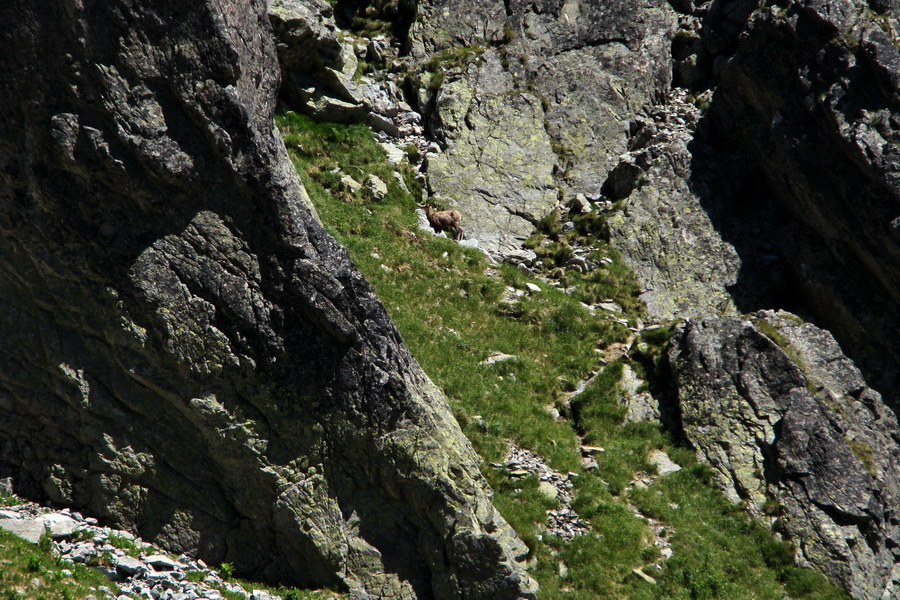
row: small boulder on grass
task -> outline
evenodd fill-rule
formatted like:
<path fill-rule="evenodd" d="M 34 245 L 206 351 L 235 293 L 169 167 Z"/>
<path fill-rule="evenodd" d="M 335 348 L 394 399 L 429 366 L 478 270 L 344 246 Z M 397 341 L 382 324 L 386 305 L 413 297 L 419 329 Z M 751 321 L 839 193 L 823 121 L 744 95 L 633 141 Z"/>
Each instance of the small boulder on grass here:
<path fill-rule="evenodd" d="M 364 183 L 365 192 L 368 199 L 376 202 L 380 202 L 386 197 L 388 190 L 386 183 L 373 174 L 369 174 Z"/>
<path fill-rule="evenodd" d="M 362 189 L 362 185 L 352 178 L 351 176 L 345 174 L 340 177 L 340 190 L 351 194 L 355 194 Z"/>

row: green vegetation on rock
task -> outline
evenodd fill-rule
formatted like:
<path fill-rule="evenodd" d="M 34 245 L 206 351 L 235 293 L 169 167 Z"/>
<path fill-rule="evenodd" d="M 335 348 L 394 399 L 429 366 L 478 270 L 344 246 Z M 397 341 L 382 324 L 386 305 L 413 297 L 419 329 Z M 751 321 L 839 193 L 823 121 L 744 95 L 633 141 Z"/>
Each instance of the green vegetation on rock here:
<path fill-rule="evenodd" d="M 370 133 L 364 127 L 317 124 L 296 114 L 277 117 L 289 152 L 325 226 L 349 251 L 355 263 L 375 288 L 411 350 L 431 378 L 444 390 L 458 420 L 485 460 L 483 470 L 494 489 L 496 506 L 529 547 L 531 572 L 541 585 L 540 598 L 592 599 L 835 599 L 847 597 L 815 572 L 793 567 L 791 547 L 778 541 L 712 488 L 710 469 L 697 463 L 691 450 L 674 444 L 657 424 L 625 422 L 618 384 L 627 356 L 604 367 L 599 355 L 612 344 L 629 342 L 632 332 L 617 322 L 593 316 L 571 295 L 530 279 L 509 265 L 490 266 L 480 252 L 418 230 L 413 196 L 402 189 Z M 501 465 L 510 442 L 541 455 L 556 471 L 573 473 L 572 507 L 590 526 L 590 531 L 569 541 L 546 533 L 546 514 L 557 502 L 541 492 L 537 477 L 513 477 Z M 642 373 L 655 372 L 669 330 L 651 329 L 645 339 L 631 344 L 642 358 L 631 361 Z M 340 187 L 341 173 L 359 177 L 372 172 L 388 184 L 388 197 L 375 203 Z M 667 561 L 660 559 L 646 516 L 659 520 L 675 554 Z M 621 298 L 636 296 L 624 271 L 619 275 L 625 290 L 603 290 L 635 317 L 641 312 L 640 302 L 624 303 Z M 647 454 L 661 448 L 683 469 L 660 478 Z M 602 447 L 595 470 L 583 470 L 580 444 Z M 596 375 L 583 392 L 573 396 L 574 384 Z M 540 293 L 527 292 L 526 282 L 540 286 Z M 507 360 L 485 361 L 501 352 Z M 577 286 L 590 287 L 587 274 Z"/>

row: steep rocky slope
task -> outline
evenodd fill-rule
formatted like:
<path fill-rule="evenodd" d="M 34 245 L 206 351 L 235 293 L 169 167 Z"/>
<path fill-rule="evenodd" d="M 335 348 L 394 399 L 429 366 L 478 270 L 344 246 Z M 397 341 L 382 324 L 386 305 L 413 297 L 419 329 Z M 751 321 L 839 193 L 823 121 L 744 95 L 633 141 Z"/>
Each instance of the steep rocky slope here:
<path fill-rule="evenodd" d="M 785 312 L 762 311 L 749 320 L 731 316 L 690 321 L 677 330 L 668 358 L 676 375 L 683 433 L 715 470 L 719 485 L 734 502 L 743 502 L 758 518 L 773 519 L 775 527 L 797 542 L 800 557 L 842 583 L 854 597 L 870 600 L 893 597 L 898 574 L 898 521 L 896 510 L 900 492 L 900 451 L 896 416 L 882 403 L 880 394 L 869 388 L 852 362 L 844 356 L 830 334 Z"/>
<path fill-rule="evenodd" d="M 871 382 L 897 404 L 899 317 L 900 248 L 897 234 L 900 194 L 898 182 L 900 127 L 898 92 L 900 27 L 895 3 L 830 0 L 822 3 L 788 2 L 753 11 L 734 11 L 731 25 L 710 18 L 706 33 L 707 61 L 717 65 L 717 88 L 709 113 L 724 142 L 739 153 L 760 176 L 757 192 L 773 198 L 791 222 L 764 234 L 776 241 L 796 291 L 821 323 L 831 329 L 868 374 Z M 729 28 L 739 27 L 740 34 L 729 37 Z"/>
<path fill-rule="evenodd" d="M 0 473 L 14 476 L 22 493 L 82 508 L 171 549 L 195 553 L 212 563 L 233 562 L 239 572 L 302 584 L 332 585 L 383 598 L 513 598 L 531 594 L 531 581 L 516 563 L 524 548 L 493 508 L 474 453 L 436 389 L 410 357 L 384 310 L 342 250 L 318 224 L 272 124 L 278 70 L 264 2 L 51 3 L 20 1 L 0 5 L 5 28 L 0 55 L 0 332 Z"/>
<path fill-rule="evenodd" d="M 558 204 L 580 193 L 597 197 L 607 173 L 626 149 L 629 119 L 653 98 L 666 94 L 671 76 L 669 61 L 670 35 L 674 31 L 675 13 L 664 3 L 618 2 L 613 6 L 603 2 L 472 2 L 468 1 L 420 1 L 417 20 L 410 33 L 411 55 L 420 61 L 430 58 L 441 83 L 435 90 L 434 77 L 424 73 L 419 99 L 420 108 L 429 115 L 432 132 L 445 150 L 428 156 L 429 191 L 472 218 L 466 233 L 492 251 L 515 248 L 528 236 L 534 224 Z M 469 59 L 455 66 L 453 48 L 461 46 L 473 50 Z"/>

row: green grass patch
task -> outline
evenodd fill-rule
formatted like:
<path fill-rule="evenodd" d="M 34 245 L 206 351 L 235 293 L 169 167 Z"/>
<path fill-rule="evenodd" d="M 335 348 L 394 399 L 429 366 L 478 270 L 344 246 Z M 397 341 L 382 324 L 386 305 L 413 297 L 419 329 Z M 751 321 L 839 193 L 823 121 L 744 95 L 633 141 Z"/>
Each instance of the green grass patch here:
<path fill-rule="evenodd" d="M 0 599 L 55 600 L 80 600 L 92 594 L 98 596 L 97 587 L 106 586 L 114 590 L 118 589 L 102 575 L 86 565 L 76 564 L 53 557 L 48 552 L 5 531 L 0 530 Z M 73 576 L 63 575 L 63 570 L 69 570 Z"/>
<path fill-rule="evenodd" d="M 775 539 L 770 532 L 751 520 L 744 511 L 707 486 L 711 477 L 707 466 L 696 463 L 690 453 L 682 453 L 676 457 L 685 468 L 658 481 L 647 489 L 634 491 L 629 495 L 643 513 L 671 525 L 676 532 L 671 539 L 674 556 L 668 562 L 666 570 L 659 578 L 659 585 L 654 595 L 645 597 L 693 600 L 698 599 L 781 599 L 786 597 L 822 600 L 847 599 L 847 595 L 826 580 L 824 576 L 807 569 L 799 569 L 793 565 L 793 550 L 790 544 Z"/>
<path fill-rule="evenodd" d="M 589 236 L 603 268 L 584 274 L 566 270 L 565 277 L 577 290 L 568 295 L 505 265 L 489 266 L 481 253 L 418 230 L 413 197 L 396 184 L 392 169 L 365 127 L 314 123 L 295 114 L 277 117 L 290 154 L 326 228 L 347 248 L 355 264 L 372 284 L 412 352 L 429 376 L 443 389 L 461 426 L 487 462 L 482 469 L 495 491 L 495 504 L 530 548 L 531 572 L 540 583 L 544 599 L 805 598 L 820 600 L 845 597 L 815 574 L 789 566 L 778 543 L 713 489 L 708 469 L 696 464 L 691 451 L 673 444 L 657 425 L 625 422 L 618 384 L 624 363 L 616 361 L 602 369 L 597 350 L 628 339 L 632 332 L 620 324 L 588 313 L 579 301 L 612 299 L 621 305 L 627 318 L 638 318 L 643 311 L 634 277 L 603 238 L 604 222 L 599 217 L 583 218 L 569 238 L 557 226 L 560 215 L 547 219 L 533 239 L 535 249 L 551 246 L 544 257 L 560 269 L 565 255 L 564 244 L 583 243 L 575 238 Z M 574 473 L 573 507 L 591 526 L 591 533 L 566 541 L 547 534 L 545 512 L 556 504 L 539 492 L 536 477 L 517 478 L 487 463 L 501 461 L 510 440 L 543 456 L 557 471 Z M 659 559 L 645 521 L 634 514 L 630 504 L 674 527 L 675 556 L 660 573 L 651 563 Z M 390 188 L 386 199 L 376 204 L 341 188 L 338 173 L 376 173 Z M 630 485 L 638 473 L 653 474 L 647 453 L 660 447 L 685 469 L 641 491 Z M 638 346 L 645 368 L 655 372 L 671 331 L 662 329 L 647 331 Z M 570 400 L 570 421 L 559 422 L 547 410 L 548 404 L 566 411 L 566 398 L 575 383 L 599 371 L 591 386 Z M 584 472 L 578 447 L 582 443 L 604 447 L 595 470 Z M 506 286 L 525 291 L 527 282 L 538 283 L 541 293 L 510 296 Z M 513 355 L 513 359 L 489 365 L 481 362 L 495 351 Z M 631 572 L 639 567 L 660 582 L 653 586 Z"/>
<path fill-rule="evenodd" d="M 431 56 L 424 64 L 425 71 L 435 72 L 439 70 L 459 70 L 464 69 L 467 65 L 480 59 L 485 49 L 483 46 L 477 44 L 470 46 L 456 46 L 444 49 Z"/>
<path fill-rule="evenodd" d="M 818 388 L 811 380 L 809 376 L 809 369 L 801 354 L 777 328 L 764 318 L 757 318 L 753 320 L 754 325 L 765 335 L 781 348 L 791 361 L 798 366 L 803 373 L 806 380 L 806 385 L 810 393 L 814 395 L 818 392 Z"/>
<path fill-rule="evenodd" d="M 137 558 L 141 555 L 142 549 L 132 540 L 123 536 L 115 534 L 110 534 L 107 540 L 110 545 L 125 551 L 127 555 Z"/>

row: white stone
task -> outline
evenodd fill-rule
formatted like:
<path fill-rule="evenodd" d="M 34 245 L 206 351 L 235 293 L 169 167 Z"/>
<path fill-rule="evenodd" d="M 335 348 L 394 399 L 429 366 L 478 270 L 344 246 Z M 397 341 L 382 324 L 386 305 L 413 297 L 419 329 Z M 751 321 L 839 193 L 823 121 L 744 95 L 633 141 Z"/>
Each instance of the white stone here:
<path fill-rule="evenodd" d="M 25 540 L 35 544 L 39 541 L 45 530 L 43 523 L 37 519 L 28 519 L 22 518 L 20 519 L 0 519 L 0 528 L 1 528 Z"/>
<path fill-rule="evenodd" d="M 171 571 L 177 569 L 179 566 L 177 562 L 167 556 L 159 554 L 143 556 L 141 560 L 150 565 L 155 569 L 163 571 Z"/>
<path fill-rule="evenodd" d="M 123 556 L 117 559 L 116 564 L 117 570 L 127 575 L 132 575 L 141 570 L 147 570 L 147 567 L 139 559 L 128 556 Z"/>
<path fill-rule="evenodd" d="M 393 144 L 387 143 L 378 143 L 384 151 L 390 164 L 396 166 L 401 164 L 406 157 L 406 153 L 404 151 Z"/>
<path fill-rule="evenodd" d="M 557 489 L 553 484 L 546 481 L 541 481 L 538 486 L 538 492 L 545 497 L 551 500 L 556 500 L 559 493 Z"/>
<path fill-rule="evenodd" d="M 483 360 L 480 364 L 485 365 L 491 365 L 500 362 L 516 359 L 516 356 L 499 352 L 495 352 L 490 356 Z"/>
<path fill-rule="evenodd" d="M 662 476 L 679 471 L 681 470 L 681 466 L 673 462 L 663 450 L 657 450 L 650 451 L 649 460 L 652 464 L 656 465 L 658 474 Z"/>
<path fill-rule="evenodd" d="M 541 288 L 537 285 L 533 283 L 529 282 L 525 283 L 527 289 L 532 293 L 539 293 L 541 292 Z"/>
<path fill-rule="evenodd" d="M 362 189 L 362 185 L 348 175 L 343 175 L 340 179 L 340 187 L 345 191 L 351 193 L 357 193 Z"/>
<path fill-rule="evenodd" d="M 68 516 L 56 513 L 40 516 L 40 520 L 48 531 L 51 537 L 65 537 L 74 533 L 79 526 L 79 522 Z"/>

